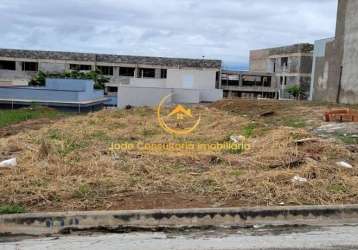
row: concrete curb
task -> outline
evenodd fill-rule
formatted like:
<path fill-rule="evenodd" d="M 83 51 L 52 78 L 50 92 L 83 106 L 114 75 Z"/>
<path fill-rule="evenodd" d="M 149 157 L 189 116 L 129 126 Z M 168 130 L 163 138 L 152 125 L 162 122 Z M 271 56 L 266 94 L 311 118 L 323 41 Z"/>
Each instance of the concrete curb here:
<path fill-rule="evenodd" d="M 48 213 L 37 213 L 27 214 L 5 215 L 0 216 L 0 234 L 15 234 L 38 235 L 55 234 L 67 232 L 73 230 L 108 229 L 113 230 L 120 229 L 124 231 L 139 230 L 154 230 L 209 227 L 247 227 L 255 225 L 268 225 L 272 226 L 287 225 L 325 225 L 358 224 L 358 205 L 348 205 L 346 206 L 309 206 L 287 207 L 247 208 L 197 209 L 163 210 L 114 211 L 72 212 Z"/>

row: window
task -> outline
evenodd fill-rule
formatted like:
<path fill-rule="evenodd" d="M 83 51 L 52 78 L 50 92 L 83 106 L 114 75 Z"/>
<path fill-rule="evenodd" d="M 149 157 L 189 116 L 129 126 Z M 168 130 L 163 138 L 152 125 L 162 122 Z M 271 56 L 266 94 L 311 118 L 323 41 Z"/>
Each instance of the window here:
<path fill-rule="evenodd" d="M 113 67 L 109 66 L 97 66 L 97 70 L 98 70 L 102 73 L 100 74 L 107 75 L 113 75 Z"/>
<path fill-rule="evenodd" d="M 107 91 L 113 93 L 119 92 L 118 91 L 118 87 L 109 87 L 111 86 L 107 87 Z"/>
<path fill-rule="evenodd" d="M 0 61 L 0 70 L 14 70 L 15 72 L 16 68 L 16 62 L 14 61 Z"/>
<path fill-rule="evenodd" d="M 239 86 L 240 80 L 240 76 L 238 74 L 234 74 L 230 75 L 231 74 L 227 75 L 227 85 L 230 86 Z"/>
<path fill-rule="evenodd" d="M 140 68 L 139 71 L 138 77 L 141 78 L 155 78 L 155 69 L 147 68 Z"/>
<path fill-rule="evenodd" d="M 22 62 L 22 71 L 34 71 L 34 72 L 38 71 L 38 63 L 36 62 Z"/>
<path fill-rule="evenodd" d="M 91 71 L 92 69 L 91 65 L 87 65 L 75 64 L 70 64 L 70 70 L 81 71 Z"/>
<path fill-rule="evenodd" d="M 263 80 L 263 86 L 266 87 L 271 87 L 271 77 L 269 76 L 264 76 L 262 82 Z"/>
<path fill-rule="evenodd" d="M 287 85 L 287 77 L 285 76 L 286 77 L 281 76 L 280 79 L 280 84 L 283 85 Z"/>
<path fill-rule="evenodd" d="M 125 76 L 134 77 L 135 68 L 129 67 L 120 67 L 119 74 L 121 76 Z"/>
<path fill-rule="evenodd" d="M 242 77 L 243 81 L 243 86 L 251 87 L 256 85 L 256 78 L 257 80 L 256 76 L 249 76 L 245 75 Z"/>
<path fill-rule="evenodd" d="M 282 58 L 281 59 L 281 66 L 283 67 L 287 67 L 288 65 L 288 57 L 284 57 Z"/>
<path fill-rule="evenodd" d="M 167 69 L 161 69 L 161 77 L 162 79 L 166 79 L 167 77 Z"/>

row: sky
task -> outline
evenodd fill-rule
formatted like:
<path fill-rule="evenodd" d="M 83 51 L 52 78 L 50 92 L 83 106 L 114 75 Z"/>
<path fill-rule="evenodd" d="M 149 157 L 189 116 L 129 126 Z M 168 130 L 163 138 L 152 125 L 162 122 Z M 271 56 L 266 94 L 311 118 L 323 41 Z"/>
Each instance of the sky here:
<path fill-rule="evenodd" d="M 337 0 L 30 0 L 0 0 L 0 48 L 29 49 L 103 53 L 131 55 L 222 59 L 225 68 L 236 69 L 246 69 L 248 64 L 249 50 L 272 47 L 304 42 L 312 43 L 316 40 L 334 36 L 337 7 Z"/>

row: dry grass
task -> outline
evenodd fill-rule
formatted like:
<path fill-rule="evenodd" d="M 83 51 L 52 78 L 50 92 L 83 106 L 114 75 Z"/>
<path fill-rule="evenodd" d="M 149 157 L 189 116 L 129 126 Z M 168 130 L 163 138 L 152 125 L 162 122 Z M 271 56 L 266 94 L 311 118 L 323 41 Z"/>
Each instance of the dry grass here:
<path fill-rule="evenodd" d="M 313 136 L 306 127 L 285 126 L 285 118 L 297 109 L 306 111 L 305 121 L 311 120 L 316 124 L 319 120 L 318 111 L 325 108 L 320 106 L 314 107 L 291 105 L 287 107 L 277 106 L 273 103 L 263 109 L 275 108 L 276 113 L 281 113 L 273 125 L 270 121 L 276 117 L 254 118 L 255 114 L 250 109 L 233 112 L 223 103 L 209 107 L 201 106 L 193 109 L 202 114 L 202 122 L 198 131 L 187 137 L 175 137 L 163 132 L 157 123 L 154 110 L 147 108 L 127 110 L 108 110 L 77 117 L 70 117 L 36 131 L 25 131 L 17 135 L 0 139 L 0 150 L 2 158 L 14 156 L 18 158 L 19 166 L 12 170 L 0 170 L 0 204 L 22 204 L 28 211 L 55 210 L 126 209 L 131 208 L 225 206 L 242 206 L 290 204 L 317 204 L 358 203 L 358 169 L 347 170 L 334 166 L 337 160 L 349 160 L 351 164 L 357 163 L 356 155 L 347 150 L 343 144 L 334 141 L 324 140 L 299 146 L 294 143 L 295 140 Z M 188 142 L 211 143 L 228 141 L 229 135 L 245 133 L 249 131 L 249 142 L 251 149 L 241 154 L 226 152 L 146 152 L 134 151 L 111 153 L 108 149 L 112 142 L 117 143 L 124 142 L 177 143 Z M 309 182 L 302 184 L 295 184 L 290 181 L 296 175 L 307 178 Z M 236 107 L 239 103 L 229 104 Z"/>

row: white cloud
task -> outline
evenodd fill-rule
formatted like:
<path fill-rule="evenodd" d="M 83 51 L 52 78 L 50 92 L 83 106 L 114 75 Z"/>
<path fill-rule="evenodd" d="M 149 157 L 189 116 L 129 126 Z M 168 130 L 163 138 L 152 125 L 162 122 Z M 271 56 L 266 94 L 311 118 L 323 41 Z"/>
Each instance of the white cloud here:
<path fill-rule="evenodd" d="M 0 4 L 0 30 L 1 34 L 0 47 L 11 48 L 75 51 L 179 57 L 208 58 L 223 59 L 226 64 L 246 64 L 248 59 L 248 53 L 250 49 L 278 46 L 301 42 L 312 42 L 317 39 L 333 36 L 335 27 L 336 11 L 337 0 L 322 0 L 318 1 L 306 0 L 225 0 L 220 1 L 212 0 L 136 0 L 47 0 L 2 0 Z"/>

